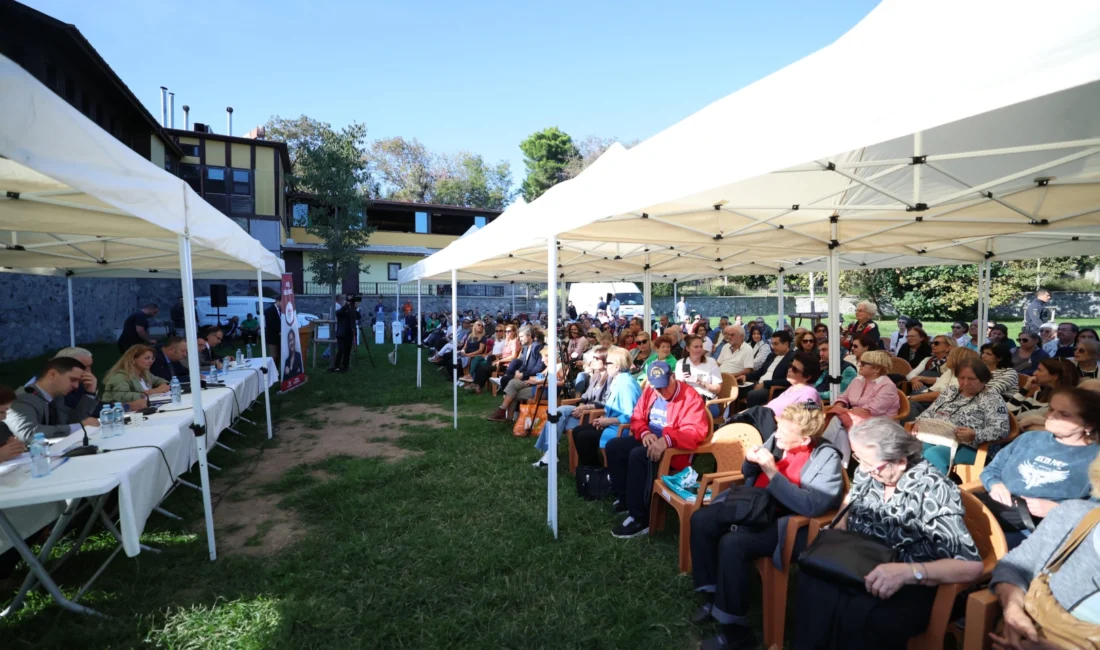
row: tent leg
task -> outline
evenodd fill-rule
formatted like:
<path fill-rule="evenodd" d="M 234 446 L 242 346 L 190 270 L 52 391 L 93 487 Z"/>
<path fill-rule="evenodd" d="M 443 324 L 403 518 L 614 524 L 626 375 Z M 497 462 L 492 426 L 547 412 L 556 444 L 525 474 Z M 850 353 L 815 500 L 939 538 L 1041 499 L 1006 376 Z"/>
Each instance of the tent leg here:
<path fill-rule="evenodd" d="M 840 382 L 842 351 L 840 344 L 839 265 L 839 249 L 834 247 L 830 250 L 827 269 L 827 288 L 829 339 L 829 365 L 828 372 L 830 379 L 830 394 L 833 401 L 840 395 Z M 831 225 L 832 240 L 837 241 L 838 233 L 838 226 L 834 221 Z"/>
<path fill-rule="evenodd" d="M 652 330 L 653 318 L 651 274 L 649 267 L 649 256 L 647 252 L 645 259 L 645 265 L 643 273 L 643 317 L 644 329 L 648 335 L 652 335 Z"/>
<path fill-rule="evenodd" d="M 511 302 L 512 306 L 511 313 L 512 317 L 515 318 L 516 313 L 515 292 L 515 286 L 514 281 L 510 284 L 511 292 Z"/>
<path fill-rule="evenodd" d="M 416 323 L 417 339 L 417 387 L 422 388 L 422 373 L 421 362 L 422 352 L 421 348 L 422 342 L 422 327 L 421 325 L 423 321 L 421 311 L 421 280 L 417 279 L 417 319 Z"/>
<path fill-rule="evenodd" d="M 458 415 L 457 411 L 458 393 L 458 360 L 457 351 L 458 327 L 457 302 L 457 270 L 452 268 L 451 281 L 452 332 L 452 360 L 453 374 L 452 379 L 453 401 L 453 413 L 454 429 L 458 429 Z"/>
<path fill-rule="evenodd" d="M 556 235 L 547 239 L 548 267 L 548 311 L 547 344 L 549 351 L 547 373 L 548 410 L 547 423 L 543 425 L 548 428 L 549 437 L 548 494 L 548 523 L 556 540 L 558 536 L 557 486 L 557 459 L 558 451 L 557 428 L 557 369 L 559 361 L 558 344 L 558 322 L 557 301 L 553 299 L 557 290 L 557 248 Z"/>
<path fill-rule="evenodd" d="M 75 338 L 74 301 L 73 302 L 72 280 L 72 275 L 67 273 L 67 286 L 68 302 L 69 320 L 70 342 L 70 346 L 75 347 L 76 343 Z"/>
<path fill-rule="evenodd" d="M 785 276 L 783 272 L 778 275 L 777 286 L 777 292 L 778 312 L 777 325 L 779 329 L 784 329 L 786 323 L 785 316 L 784 293 L 784 286 Z"/>
<path fill-rule="evenodd" d="M 674 317 L 677 312 L 679 302 L 678 297 L 678 288 L 677 283 L 674 279 L 673 284 L 673 311 Z M 681 325 L 683 324 L 677 323 L 673 323 L 676 324 Z"/>
<path fill-rule="evenodd" d="M 398 336 L 394 336 L 393 330 L 403 331 L 403 327 L 401 319 L 400 290 L 400 280 L 396 284 L 396 299 L 395 319 L 391 327 L 391 337 L 394 341 L 394 356 L 396 361 L 398 346 L 397 340 L 400 340 Z"/>
<path fill-rule="evenodd" d="M 265 326 L 263 314 L 262 271 L 257 268 L 257 292 L 260 312 L 259 316 L 262 357 L 267 358 L 266 335 Z M 266 376 L 266 372 L 261 372 L 259 378 L 263 382 L 267 438 L 271 439 L 273 435 L 269 389 L 270 382 Z M 278 363 L 276 360 L 276 367 Z"/>
<path fill-rule="evenodd" d="M 210 560 L 214 561 L 217 557 L 212 503 L 207 455 L 205 414 L 202 405 L 202 389 L 192 391 L 192 427 L 195 434 L 195 441 L 200 474 L 203 504 Z M 181 284 L 183 300 L 186 341 L 189 359 L 195 360 L 199 359 L 197 341 L 191 261 L 191 245 L 189 235 L 179 235 L 179 249 Z M 190 384 L 194 387 L 201 387 L 200 368 L 198 363 L 190 363 L 189 368 Z"/>

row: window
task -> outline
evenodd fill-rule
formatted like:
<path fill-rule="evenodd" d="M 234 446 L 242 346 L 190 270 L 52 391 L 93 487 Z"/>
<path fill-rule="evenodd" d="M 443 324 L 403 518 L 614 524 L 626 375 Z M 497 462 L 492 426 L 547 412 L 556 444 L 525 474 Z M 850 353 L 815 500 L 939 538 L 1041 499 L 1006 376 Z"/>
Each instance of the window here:
<path fill-rule="evenodd" d="M 205 193 L 209 193 L 226 194 L 226 176 L 224 168 L 218 168 L 208 167 L 206 171 Z"/>
<path fill-rule="evenodd" d="M 397 281 L 399 272 L 401 269 L 401 263 L 388 263 L 388 281 Z"/>
<path fill-rule="evenodd" d="M 280 251 L 280 233 L 279 222 L 271 220 L 251 219 L 249 229 L 251 236 L 260 242 L 268 251 Z"/>
<path fill-rule="evenodd" d="M 187 164 L 180 164 L 179 169 L 181 179 L 188 183 L 196 193 L 201 193 L 201 171 L 199 165 Z"/>
<path fill-rule="evenodd" d="M 232 194 L 237 195 L 251 195 L 251 187 L 250 180 L 251 174 L 249 170 L 231 169 L 232 179 Z"/>
<path fill-rule="evenodd" d="M 482 216 L 475 216 L 474 222 L 476 227 L 481 228 L 486 225 L 486 217 Z"/>
<path fill-rule="evenodd" d="M 429 224 L 428 213 L 424 212 L 415 212 L 415 233 L 429 233 Z"/>
<path fill-rule="evenodd" d="M 305 227 L 309 225 L 309 205 L 302 203 L 292 205 L 292 219 L 291 224 L 292 226 Z"/>
<path fill-rule="evenodd" d="M 184 156 L 191 157 L 200 157 L 199 144 L 192 144 L 180 143 L 179 146 L 182 151 Z"/>

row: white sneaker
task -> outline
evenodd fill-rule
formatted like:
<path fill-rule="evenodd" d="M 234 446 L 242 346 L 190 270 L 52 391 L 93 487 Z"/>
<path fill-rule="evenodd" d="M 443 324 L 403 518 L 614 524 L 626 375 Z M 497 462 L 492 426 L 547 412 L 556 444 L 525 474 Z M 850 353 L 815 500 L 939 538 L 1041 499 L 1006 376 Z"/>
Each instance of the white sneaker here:
<path fill-rule="evenodd" d="M 548 467 L 550 458 L 550 453 L 548 450 L 539 460 L 532 464 L 533 467 L 538 468 L 544 468 Z"/>
<path fill-rule="evenodd" d="M 490 380 L 492 382 L 497 386 L 500 387 L 501 385 L 501 378 L 499 377 L 491 377 Z"/>

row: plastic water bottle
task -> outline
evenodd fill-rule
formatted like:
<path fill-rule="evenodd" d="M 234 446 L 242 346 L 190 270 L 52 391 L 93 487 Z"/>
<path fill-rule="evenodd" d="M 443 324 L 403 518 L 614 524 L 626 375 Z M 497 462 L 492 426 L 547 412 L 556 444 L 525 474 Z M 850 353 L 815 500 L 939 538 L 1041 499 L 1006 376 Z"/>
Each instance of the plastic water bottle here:
<path fill-rule="evenodd" d="M 182 387 L 177 377 L 173 376 L 170 382 L 170 391 L 172 404 L 180 404 L 182 401 Z"/>
<path fill-rule="evenodd" d="M 250 360 L 253 358 L 252 344 L 249 342 L 246 346 L 245 353 L 246 354 L 245 359 Z"/>
<path fill-rule="evenodd" d="M 50 463 L 45 433 L 39 432 L 34 434 L 31 445 L 29 450 L 31 458 L 31 474 L 32 478 L 38 478 L 48 476 L 50 472 Z"/>
<path fill-rule="evenodd" d="M 240 364 L 245 357 L 243 355 L 241 348 L 237 348 L 236 354 L 235 359 L 234 358 L 235 363 Z"/>
<path fill-rule="evenodd" d="M 114 417 L 114 432 L 113 436 L 122 436 L 125 432 L 125 410 L 121 402 L 116 402 L 114 405 L 115 416 Z"/>
<path fill-rule="evenodd" d="M 100 435 L 103 439 L 112 438 L 114 413 L 113 407 L 109 404 L 105 404 L 102 409 L 99 417 L 100 423 Z"/>
<path fill-rule="evenodd" d="M 215 385 L 218 381 L 218 370 L 216 365 L 211 367 L 210 374 L 210 383 Z"/>

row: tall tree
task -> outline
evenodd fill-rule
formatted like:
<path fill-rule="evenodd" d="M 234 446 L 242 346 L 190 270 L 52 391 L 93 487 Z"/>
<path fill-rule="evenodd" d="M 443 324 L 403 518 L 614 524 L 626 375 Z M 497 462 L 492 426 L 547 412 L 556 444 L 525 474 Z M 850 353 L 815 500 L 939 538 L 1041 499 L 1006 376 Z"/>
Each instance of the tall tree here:
<path fill-rule="evenodd" d="M 494 210 L 503 210 L 512 199 L 512 182 L 510 164 L 506 161 L 502 161 L 495 166 L 487 165 L 480 155 L 464 152 L 453 155 L 446 155 L 438 157 L 433 173 L 435 181 L 431 200 L 436 203 L 483 208 Z"/>
<path fill-rule="evenodd" d="M 615 137 L 603 137 L 595 135 L 589 135 L 576 143 L 577 154 L 568 161 L 563 171 L 565 178 L 570 179 L 577 176 L 604 154 L 611 145 L 619 139 Z M 624 144 L 625 148 L 630 149 L 640 141 L 636 139 Z"/>
<path fill-rule="evenodd" d="M 579 157 L 579 152 L 571 137 L 556 127 L 550 127 L 532 134 L 519 144 L 524 156 L 527 175 L 522 184 L 522 192 L 526 201 L 531 202 L 552 186 L 566 179 L 565 170 L 570 160 Z"/>
<path fill-rule="evenodd" d="M 370 158 L 379 187 L 379 196 L 393 200 L 417 202 L 421 203 L 428 202 L 434 186 L 435 180 L 433 173 L 434 157 L 424 145 L 415 139 L 407 140 L 402 137 L 393 137 L 375 141 L 370 147 Z"/>
<path fill-rule="evenodd" d="M 333 298 L 343 278 L 360 270 L 359 248 L 366 245 L 373 229 L 366 224 L 363 189 L 369 180 L 366 162 L 361 154 L 366 136 L 366 127 L 354 122 L 340 131 L 325 129 L 316 144 L 307 145 L 299 154 L 297 170 L 301 183 L 313 193 L 314 203 L 309 208 L 309 224 L 306 231 L 322 240 L 324 247 L 310 254 L 309 268 L 316 281 L 331 285 Z"/>

